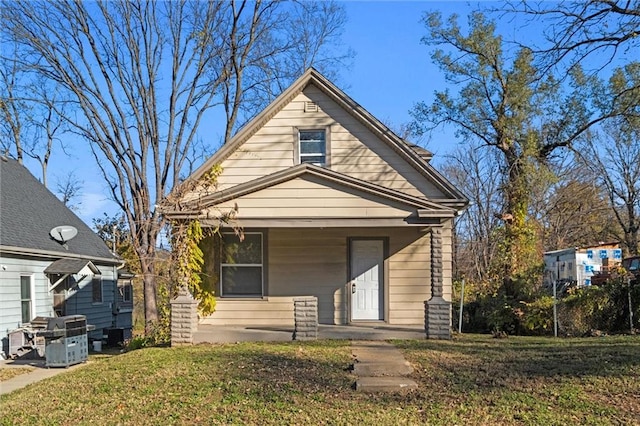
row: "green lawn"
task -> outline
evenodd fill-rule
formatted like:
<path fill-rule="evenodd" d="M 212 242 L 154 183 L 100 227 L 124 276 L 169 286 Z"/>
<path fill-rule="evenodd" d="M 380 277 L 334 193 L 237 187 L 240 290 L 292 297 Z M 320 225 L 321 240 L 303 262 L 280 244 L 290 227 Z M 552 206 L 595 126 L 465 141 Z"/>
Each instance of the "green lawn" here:
<path fill-rule="evenodd" d="M 415 368 L 414 376 L 421 389 L 407 394 L 368 395 L 352 390 L 354 378 L 348 370 L 351 360 L 349 341 L 265 344 L 251 343 L 227 345 L 145 349 L 114 356 L 93 356 L 86 366 L 57 376 L 0 398 L 1 424 L 108 424 L 305 424 L 355 424 L 359 425 L 438 424 L 530 424 L 534 425 L 599 424 L 640 424 L 640 336 L 577 339 L 523 338 L 493 339 L 487 336 L 464 336 L 451 341 L 394 341 Z"/>

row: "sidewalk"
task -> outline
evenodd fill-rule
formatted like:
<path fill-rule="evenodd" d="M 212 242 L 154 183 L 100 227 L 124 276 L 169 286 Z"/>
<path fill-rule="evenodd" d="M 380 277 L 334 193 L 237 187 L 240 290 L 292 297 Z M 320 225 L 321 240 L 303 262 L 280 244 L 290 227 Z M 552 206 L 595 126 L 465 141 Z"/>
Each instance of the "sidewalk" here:
<path fill-rule="evenodd" d="M 59 374 L 73 370 L 85 364 L 85 363 L 76 364 L 66 368 L 46 368 L 44 359 L 25 359 L 23 360 L 0 360 L 0 369 L 10 368 L 15 369 L 32 367 L 33 371 L 21 374 L 9 380 L 0 382 L 0 395 L 7 394 L 15 390 L 23 388 L 31 384 Z"/>

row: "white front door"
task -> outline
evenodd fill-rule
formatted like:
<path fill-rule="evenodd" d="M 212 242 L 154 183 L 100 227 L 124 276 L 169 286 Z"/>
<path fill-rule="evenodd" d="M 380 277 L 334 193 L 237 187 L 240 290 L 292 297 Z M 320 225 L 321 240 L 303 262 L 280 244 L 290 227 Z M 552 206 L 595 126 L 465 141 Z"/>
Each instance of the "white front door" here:
<path fill-rule="evenodd" d="M 353 321 L 362 320 L 384 320 L 383 309 L 384 305 L 383 300 L 383 288 L 384 240 L 351 240 L 351 263 L 350 267 L 351 275 L 351 318 Z"/>

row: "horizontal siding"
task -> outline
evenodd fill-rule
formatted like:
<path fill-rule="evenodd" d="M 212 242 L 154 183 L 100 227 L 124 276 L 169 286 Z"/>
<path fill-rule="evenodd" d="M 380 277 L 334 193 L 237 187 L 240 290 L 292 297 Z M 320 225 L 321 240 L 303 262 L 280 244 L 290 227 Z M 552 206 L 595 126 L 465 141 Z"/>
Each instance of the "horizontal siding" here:
<path fill-rule="evenodd" d="M 0 270 L 0 339 L 5 338 L 8 331 L 15 329 L 21 321 L 20 286 L 20 275 L 32 275 L 35 283 L 36 294 L 34 316 L 50 317 L 54 315 L 53 306 L 53 294 L 48 291 L 49 279 L 44 273 L 44 269 L 51 264 L 52 260 L 33 259 L 16 256 L 3 256 L 0 261 L 5 268 Z M 112 267 L 96 264 L 101 271 L 103 279 L 103 304 L 92 304 L 92 291 L 90 279 L 83 280 L 78 287 L 77 291 L 70 292 L 67 302 L 67 315 L 77 314 L 86 315 L 88 324 L 94 325 L 97 329 L 92 336 L 102 336 L 102 328 L 112 327 L 112 303 L 114 299 L 114 284 Z"/>
<path fill-rule="evenodd" d="M 398 325 L 415 325 L 424 323 L 424 302 L 430 298 L 431 282 L 430 273 L 430 234 L 425 234 L 417 238 L 412 238 L 407 241 L 408 235 L 403 239 L 396 239 L 392 244 L 394 248 L 393 253 L 389 260 L 389 297 L 388 306 L 390 323 Z"/>
<path fill-rule="evenodd" d="M 317 103 L 324 112 L 331 115 L 336 122 L 331 129 L 331 147 L 332 162 L 330 167 L 336 171 L 379 184 L 381 178 L 392 179 L 386 186 L 394 189 L 403 190 L 412 195 L 417 196 L 425 195 L 431 198 L 441 198 L 442 194 L 436 186 L 426 180 L 422 175 L 409 165 L 385 143 L 380 140 L 363 125 L 346 111 L 339 107 L 326 95 L 314 86 L 308 86 L 304 94 Z M 353 170 L 348 165 L 357 151 L 361 155 L 360 170 Z M 381 160 L 391 166 L 383 170 L 374 166 Z M 351 154 L 344 153 L 351 150 Z M 373 168 L 368 168 L 371 163 Z"/>
<path fill-rule="evenodd" d="M 298 217 L 331 218 L 339 217 L 352 218 L 368 217 L 375 218 L 405 218 L 413 214 L 416 209 L 396 202 L 389 201 L 369 194 L 359 193 L 350 189 L 320 181 L 315 177 L 294 179 L 217 205 L 218 209 L 232 208 L 237 204 L 239 211 L 237 217 L 240 221 L 244 218 L 294 218 Z"/>
<path fill-rule="evenodd" d="M 224 170 L 218 180 L 218 189 L 222 190 L 290 167 L 297 163 L 295 156 L 297 140 L 296 129 L 329 127 L 330 131 L 329 138 L 331 150 L 328 155 L 331 159 L 329 167 L 338 172 L 417 196 L 425 195 L 431 198 L 442 198 L 442 193 L 385 143 L 381 141 L 361 123 L 317 88 L 311 84 L 267 122 L 238 149 L 220 164 Z M 314 101 L 319 107 L 318 112 L 304 112 L 304 106 L 307 101 Z"/>
<path fill-rule="evenodd" d="M 348 284 L 348 237 L 376 238 L 389 237 L 389 249 L 387 261 L 388 286 L 386 291 L 388 314 L 387 323 L 397 325 L 420 325 L 424 323 L 424 302 L 430 298 L 431 282 L 430 253 L 430 235 L 411 228 L 345 229 L 335 228 L 319 229 L 313 228 L 304 230 L 279 228 L 268 230 L 268 299 L 260 300 L 219 299 L 215 314 L 202 321 L 208 324 L 291 326 L 293 319 L 293 306 L 292 297 L 312 295 L 318 297 L 319 311 L 319 322 L 327 324 L 345 324 L 348 316 L 349 297 Z M 450 301 L 451 292 L 450 243 L 443 246 L 444 261 L 443 268 L 444 272 L 445 298 Z M 446 223 L 443 235 L 446 239 L 450 234 L 450 223 Z"/>
<path fill-rule="evenodd" d="M 32 276 L 35 288 L 35 305 L 32 309 L 32 316 L 51 316 L 53 312 L 53 300 L 48 291 L 48 281 L 43 271 L 52 261 L 31 259 L 9 256 L 2 256 L 0 262 L 4 268 L 0 268 L 0 339 L 7 337 L 8 332 L 18 327 L 22 320 L 21 307 L 20 278 L 23 274 Z"/>
<path fill-rule="evenodd" d="M 66 315 L 85 315 L 87 319 L 87 323 L 95 327 L 95 330 L 89 333 L 91 337 L 100 338 L 105 334 L 104 329 L 115 326 L 115 318 L 112 311 L 115 300 L 113 275 L 112 271 L 103 271 L 102 279 L 103 298 L 102 302 L 93 303 L 93 294 L 92 281 L 89 279 L 82 280 L 79 285 L 78 290 L 69 294 L 66 306 Z"/>
<path fill-rule="evenodd" d="M 313 230 L 305 234 L 305 239 L 300 239 L 300 232 L 294 229 L 271 230 L 269 234 L 270 253 L 275 255 L 270 261 L 269 277 L 270 281 L 270 290 L 277 294 L 312 295 L 318 297 L 318 316 L 319 322 L 327 324 L 338 324 L 344 321 L 344 316 L 341 312 L 345 309 L 346 267 L 346 240 L 344 234 L 339 232 L 325 233 L 320 230 Z"/>
<path fill-rule="evenodd" d="M 245 325 L 294 326 L 293 313 L 293 297 L 269 297 L 268 299 L 256 301 L 257 300 L 231 300 L 221 298 L 217 300 L 216 307 L 216 311 L 211 315 L 201 320 L 199 323 L 213 325 L 236 325 L 240 324 Z"/>

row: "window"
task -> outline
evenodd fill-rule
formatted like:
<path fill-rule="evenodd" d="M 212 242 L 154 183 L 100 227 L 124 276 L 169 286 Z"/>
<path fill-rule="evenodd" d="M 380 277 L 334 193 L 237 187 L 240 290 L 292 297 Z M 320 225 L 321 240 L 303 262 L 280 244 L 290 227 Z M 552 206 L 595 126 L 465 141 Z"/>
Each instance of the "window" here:
<path fill-rule="evenodd" d="M 256 233 L 246 232 L 242 241 L 234 233 L 223 233 L 222 237 L 221 270 L 221 296 L 250 297 L 261 297 L 263 293 L 263 233 Z"/>
<path fill-rule="evenodd" d="M 132 286 L 130 281 L 122 286 L 122 294 L 123 302 L 132 302 Z"/>
<path fill-rule="evenodd" d="M 95 303 L 102 303 L 103 301 L 102 280 L 101 276 L 94 276 L 92 280 L 92 302 Z"/>
<path fill-rule="evenodd" d="M 33 316 L 33 300 L 32 277 L 30 276 L 20 276 L 21 290 L 21 314 L 22 322 L 25 323 L 30 322 Z"/>
<path fill-rule="evenodd" d="M 299 153 L 300 159 L 300 163 L 309 163 L 321 166 L 326 165 L 326 135 L 324 130 L 299 130 L 299 140 L 300 148 Z"/>

